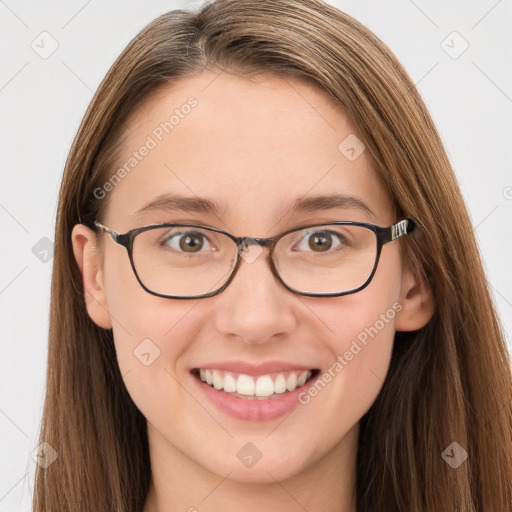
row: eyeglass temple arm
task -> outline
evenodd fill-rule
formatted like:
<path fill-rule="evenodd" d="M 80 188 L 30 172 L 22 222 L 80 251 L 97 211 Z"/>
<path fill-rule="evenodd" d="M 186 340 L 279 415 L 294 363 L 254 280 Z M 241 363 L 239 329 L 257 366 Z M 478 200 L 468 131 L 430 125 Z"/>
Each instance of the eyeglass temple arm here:
<path fill-rule="evenodd" d="M 393 241 L 403 236 L 411 233 L 417 229 L 419 222 L 413 217 L 408 217 L 384 229 L 379 235 L 383 244 Z"/>
<path fill-rule="evenodd" d="M 391 226 L 391 240 L 395 240 L 406 234 L 410 233 L 414 231 L 416 227 L 416 225 L 412 219 L 408 218 L 402 220 Z"/>
<path fill-rule="evenodd" d="M 111 235 L 112 239 L 117 243 L 121 245 L 123 245 L 123 243 L 121 239 L 121 235 L 118 233 L 105 226 L 97 221 L 94 221 L 94 225 L 100 228 L 104 231 Z"/>

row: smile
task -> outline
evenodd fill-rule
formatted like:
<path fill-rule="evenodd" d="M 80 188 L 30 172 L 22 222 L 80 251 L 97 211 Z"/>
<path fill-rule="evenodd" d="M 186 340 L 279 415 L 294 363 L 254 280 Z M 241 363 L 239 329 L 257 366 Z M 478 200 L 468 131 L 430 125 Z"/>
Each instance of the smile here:
<path fill-rule="evenodd" d="M 194 371 L 194 375 L 207 384 L 217 390 L 221 390 L 234 396 L 244 399 L 254 399 L 258 400 L 277 397 L 282 394 L 293 391 L 307 383 L 318 371 L 314 369 L 305 371 L 304 370 L 288 371 L 279 372 L 255 376 L 239 373 L 234 373 L 216 369 L 205 369 L 201 368 Z"/>

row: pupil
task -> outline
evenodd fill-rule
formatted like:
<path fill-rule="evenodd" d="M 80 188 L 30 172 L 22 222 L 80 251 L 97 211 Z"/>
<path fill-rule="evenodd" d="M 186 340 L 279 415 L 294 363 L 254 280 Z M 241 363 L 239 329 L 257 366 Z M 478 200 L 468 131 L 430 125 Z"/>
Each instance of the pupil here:
<path fill-rule="evenodd" d="M 324 235 L 315 235 L 313 238 L 314 242 L 313 243 L 318 245 L 314 246 L 310 243 L 310 248 L 315 249 L 319 247 L 329 249 L 333 242 Z"/>
<path fill-rule="evenodd" d="M 180 241 L 180 247 L 182 250 L 191 249 L 189 248 L 194 249 L 194 253 L 197 250 L 201 249 L 202 245 L 202 241 L 197 237 L 195 237 L 188 235 L 186 237 L 182 237 Z"/>

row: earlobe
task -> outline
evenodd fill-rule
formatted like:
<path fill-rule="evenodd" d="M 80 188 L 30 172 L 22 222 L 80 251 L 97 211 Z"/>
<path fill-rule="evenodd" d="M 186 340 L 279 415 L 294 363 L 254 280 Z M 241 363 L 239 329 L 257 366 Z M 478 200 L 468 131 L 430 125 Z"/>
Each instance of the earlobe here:
<path fill-rule="evenodd" d="M 73 227 L 71 236 L 74 255 L 82 277 L 84 297 L 87 311 L 91 319 L 100 327 L 107 329 L 112 328 L 112 322 L 108 310 L 103 280 L 103 274 L 100 257 L 96 243 L 96 234 L 89 228 L 82 224 L 78 224 Z"/>
<path fill-rule="evenodd" d="M 406 268 L 403 275 L 402 282 L 401 297 L 400 301 L 402 308 L 396 316 L 396 320 L 395 327 L 397 331 L 414 331 L 423 327 L 429 322 L 433 315 L 435 310 L 435 302 L 431 288 L 421 279 Z"/>

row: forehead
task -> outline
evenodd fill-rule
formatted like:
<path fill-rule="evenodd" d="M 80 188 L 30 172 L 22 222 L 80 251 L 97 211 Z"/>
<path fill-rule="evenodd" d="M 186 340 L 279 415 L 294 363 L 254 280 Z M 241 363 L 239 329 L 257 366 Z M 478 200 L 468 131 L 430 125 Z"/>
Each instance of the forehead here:
<path fill-rule="evenodd" d="M 341 107 L 327 94 L 304 80 L 267 74 L 249 78 L 223 72 L 218 74 L 208 71 L 179 81 L 163 88 L 133 114 L 129 121 L 121 155 L 113 174 L 121 168 L 125 171 L 110 192 L 108 215 L 119 226 L 133 227 L 133 222 L 150 213 L 145 207 L 148 203 L 167 194 L 197 198 L 206 198 L 215 203 L 217 220 L 243 222 L 249 228 L 264 230 L 284 217 L 298 198 L 333 194 L 348 195 L 364 202 L 375 215 L 372 220 L 378 223 L 389 217 L 389 201 L 373 167 L 367 149 L 354 159 L 354 154 L 346 151 L 349 146 L 359 152 L 363 146 Z M 355 220 L 361 219 L 362 211 Z"/>

